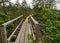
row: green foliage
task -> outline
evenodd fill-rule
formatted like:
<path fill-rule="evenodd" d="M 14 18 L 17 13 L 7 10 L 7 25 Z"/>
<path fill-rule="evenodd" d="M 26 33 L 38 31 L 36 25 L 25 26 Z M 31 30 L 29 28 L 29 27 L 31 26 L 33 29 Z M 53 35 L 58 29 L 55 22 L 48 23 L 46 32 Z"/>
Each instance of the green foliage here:
<path fill-rule="evenodd" d="M 14 24 L 12 23 L 8 25 L 7 28 L 7 37 L 9 37 L 13 31 L 14 29 Z"/>
<path fill-rule="evenodd" d="M 0 13 L 0 24 L 1 24 L 8 21 L 9 20 L 10 20 L 9 16 L 6 15 L 2 13 Z"/>
<path fill-rule="evenodd" d="M 35 20 L 43 20 L 45 23 L 41 25 L 45 28 L 42 29 L 43 31 L 44 38 L 46 43 L 60 43 L 59 39 L 60 39 L 59 35 L 60 37 L 60 19 L 59 21 L 60 17 L 60 13 L 56 11 L 52 10 L 48 8 L 42 8 L 40 15 L 39 13 L 38 16 L 34 16 L 36 15 L 32 16 L 37 19 Z"/>
<path fill-rule="evenodd" d="M 34 43 L 33 35 L 28 34 L 28 43 Z"/>

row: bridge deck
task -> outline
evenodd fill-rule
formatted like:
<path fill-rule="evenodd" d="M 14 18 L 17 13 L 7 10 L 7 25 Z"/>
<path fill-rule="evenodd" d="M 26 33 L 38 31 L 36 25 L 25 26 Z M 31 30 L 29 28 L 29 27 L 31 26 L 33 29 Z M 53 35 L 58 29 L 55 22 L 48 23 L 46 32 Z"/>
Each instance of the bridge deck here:
<path fill-rule="evenodd" d="M 40 28 L 39 28 L 39 23 L 31 15 L 26 18 L 26 20 L 24 21 L 24 18 L 22 18 L 23 16 L 20 16 L 10 21 L 9 21 L 1 25 L 1 35 L 2 35 L 2 43 L 34 43 L 35 42 L 35 43 L 44 43 L 44 41 L 41 33 L 40 30 L 39 30 Z M 8 24 L 15 22 L 16 20 L 19 20 L 21 18 L 23 19 L 20 22 L 14 31 L 13 31 L 13 33 L 10 35 L 10 37 L 7 39 L 7 32 L 6 32 L 7 26 Z M 12 39 L 16 39 L 16 40 L 12 41 Z M 20 28 L 20 26 L 22 27 Z M 22 23 L 24 23 L 22 24 Z M 29 18 L 29 19 L 28 19 Z M 24 22 L 23 22 L 24 21 Z M 22 25 L 22 26 L 21 26 Z M 19 31 L 20 30 L 20 31 Z M 16 34 L 15 33 L 16 33 Z"/>
<path fill-rule="evenodd" d="M 15 42 L 16 43 L 28 43 L 28 34 L 31 34 L 30 24 L 28 22 L 28 17 L 27 17 L 22 26 L 19 33 L 17 38 Z"/>

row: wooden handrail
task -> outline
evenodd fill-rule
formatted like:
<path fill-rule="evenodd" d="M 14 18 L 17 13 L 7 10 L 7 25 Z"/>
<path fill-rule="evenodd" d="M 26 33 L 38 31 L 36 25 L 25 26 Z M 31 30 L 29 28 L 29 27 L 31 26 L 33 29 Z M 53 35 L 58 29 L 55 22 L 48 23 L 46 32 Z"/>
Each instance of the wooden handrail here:
<path fill-rule="evenodd" d="M 12 23 L 20 18 L 22 18 L 24 16 L 22 15 L 14 19 L 2 24 L 0 28 L 1 28 L 1 32 L 2 38 L 2 43 L 8 43 L 7 40 L 8 42 L 7 38 L 7 34 L 6 29 L 8 24 Z M 10 40 L 12 36 L 15 32 L 15 30 L 10 37 L 9 40 Z M 19 24 L 16 29 L 18 28 L 20 24 Z"/>
<path fill-rule="evenodd" d="M 31 14 L 30 16 L 29 16 L 31 20 L 32 20 L 34 24 L 39 24 L 32 16 Z"/>
<path fill-rule="evenodd" d="M 23 16 L 23 15 L 20 16 L 14 19 L 2 24 L 3 25 L 7 25 L 15 21 L 16 20 L 17 20 Z"/>
<path fill-rule="evenodd" d="M 16 28 L 12 33 L 7 40 L 10 41 L 11 41 L 11 39 L 17 30 L 18 28 L 19 30 L 19 27 L 23 21 L 24 20 L 23 18 Z"/>
<path fill-rule="evenodd" d="M 40 43 L 38 42 L 44 43 L 44 42 L 40 29 L 39 24 L 32 16 L 31 14 L 29 17 L 30 23 L 31 21 L 32 27 L 35 29 L 33 30 L 35 34 L 36 42 L 34 43 Z"/>

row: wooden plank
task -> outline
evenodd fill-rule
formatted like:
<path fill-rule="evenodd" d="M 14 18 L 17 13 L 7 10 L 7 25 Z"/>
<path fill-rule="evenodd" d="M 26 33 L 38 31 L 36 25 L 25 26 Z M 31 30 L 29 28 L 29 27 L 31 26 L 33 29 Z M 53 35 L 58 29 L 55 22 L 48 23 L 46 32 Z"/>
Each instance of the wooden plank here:
<path fill-rule="evenodd" d="M 15 42 L 16 43 L 28 43 L 28 34 L 31 34 L 30 25 L 26 20 L 23 24 L 21 29 L 19 33 Z"/>
<path fill-rule="evenodd" d="M 30 26 L 28 22 L 26 22 L 26 27 L 25 38 L 25 43 L 28 43 L 28 34 L 30 33 L 29 30 Z"/>
<path fill-rule="evenodd" d="M 15 41 L 15 43 L 23 43 L 24 38 L 25 28 L 25 24 L 24 22 L 19 33 Z"/>

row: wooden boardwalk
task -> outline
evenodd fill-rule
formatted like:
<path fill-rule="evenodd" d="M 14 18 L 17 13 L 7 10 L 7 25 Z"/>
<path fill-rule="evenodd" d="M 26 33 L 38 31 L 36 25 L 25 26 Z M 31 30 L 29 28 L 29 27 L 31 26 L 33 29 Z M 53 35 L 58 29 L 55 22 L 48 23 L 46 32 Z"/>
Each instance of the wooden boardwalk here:
<path fill-rule="evenodd" d="M 0 28 L 1 28 L 2 41 L 2 43 L 33 43 L 32 39 L 31 38 L 29 40 L 29 36 L 30 34 L 33 39 L 34 41 L 34 43 L 44 43 L 44 41 L 41 33 L 39 29 L 41 29 L 39 27 L 39 23 L 31 16 L 33 15 L 28 16 L 26 19 L 22 17 L 24 16 L 22 15 L 18 17 L 3 24 L 2 24 Z M 7 25 L 8 25 L 16 21 L 18 22 L 19 18 L 20 20 L 20 21 L 16 28 L 15 29 L 7 39 L 7 33 L 6 28 L 7 30 Z M 16 40 L 12 41 L 14 37 L 14 39 Z M 25 21 L 24 22 L 24 20 L 25 20 Z"/>
<path fill-rule="evenodd" d="M 31 34 L 30 24 L 28 22 L 28 17 L 27 17 L 22 26 L 17 38 L 15 43 L 28 43 L 28 34 Z"/>

